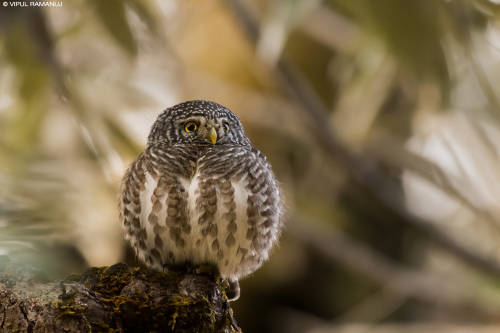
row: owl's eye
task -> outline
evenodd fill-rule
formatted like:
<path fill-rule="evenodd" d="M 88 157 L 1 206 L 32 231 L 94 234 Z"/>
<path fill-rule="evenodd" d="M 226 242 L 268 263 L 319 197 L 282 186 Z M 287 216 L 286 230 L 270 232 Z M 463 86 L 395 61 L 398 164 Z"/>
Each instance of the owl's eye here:
<path fill-rule="evenodd" d="M 195 122 L 191 121 L 186 123 L 184 128 L 187 133 L 193 132 L 197 130 L 198 126 Z"/>
<path fill-rule="evenodd" d="M 224 123 L 223 126 L 225 132 L 228 133 L 229 133 L 229 131 L 230 129 L 228 124 L 226 123 Z"/>

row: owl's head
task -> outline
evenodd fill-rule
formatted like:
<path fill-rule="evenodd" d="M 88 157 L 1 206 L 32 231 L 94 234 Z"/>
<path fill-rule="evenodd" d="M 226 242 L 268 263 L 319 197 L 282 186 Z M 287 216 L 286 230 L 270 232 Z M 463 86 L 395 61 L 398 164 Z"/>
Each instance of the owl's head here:
<path fill-rule="evenodd" d="M 194 100 L 178 104 L 167 109 L 159 115 L 151 130 L 148 139 L 148 145 L 150 145 L 161 142 L 169 144 L 187 144 L 220 145 L 228 144 L 241 145 L 248 145 L 249 142 L 245 135 L 239 119 L 235 114 L 225 107 L 217 103 L 203 100 Z"/>

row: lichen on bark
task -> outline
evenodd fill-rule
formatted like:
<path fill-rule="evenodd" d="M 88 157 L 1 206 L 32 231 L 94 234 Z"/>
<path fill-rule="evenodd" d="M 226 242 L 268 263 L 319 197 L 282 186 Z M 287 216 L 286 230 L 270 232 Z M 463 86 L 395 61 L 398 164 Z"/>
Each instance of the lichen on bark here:
<path fill-rule="evenodd" d="M 213 274 L 188 272 L 168 269 L 164 273 L 142 268 L 118 264 L 108 267 L 92 267 L 81 275 L 72 275 L 62 281 L 49 281 L 38 271 L 14 264 L 3 258 L 0 262 L 0 332 L 236 332 L 237 330 L 227 299 L 222 281 Z"/>

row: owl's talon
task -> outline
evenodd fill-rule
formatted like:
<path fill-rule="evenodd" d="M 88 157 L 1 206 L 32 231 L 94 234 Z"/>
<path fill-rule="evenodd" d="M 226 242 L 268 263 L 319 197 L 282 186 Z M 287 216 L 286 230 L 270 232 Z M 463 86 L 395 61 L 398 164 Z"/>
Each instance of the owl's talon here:
<path fill-rule="evenodd" d="M 227 282 L 226 294 L 229 302 L 237 301 L 236 300 L 240 298 L 240 290 L 239 281 L 237 280 L 229 279 L 225 281 Z"/>
<path fill-rule="evenodd" d="M 224 309 L 228 314 L 231 325 L 236 332 L 241 332 L 241 328 L 238 325 L 234 317 L 233 312 L 229 305 L 229 301 L 225 301 L 224 304 L 225 309 Z"/>
<path fill-rule="evenodd" d="M 169 271 L 186 274 L 197 275 L 207 275 L 215 277 L 219 276 L 219 270 L 215 265 L 211 264 L 205 264 L 195 265 L 189 262 L 185 262 L 185 263 L 173 265 L 171 264 L 166 264 L 162 265 L 163 272 L 167 272 Z"/>
<path fill-rule="evenodd" d="M 164 274 L 166 272 L 173 272 L 183 274 L 192 274 L 194 268 L 193 267 L 190 263 L 185 263 L 183 264 L 175 264 L 177 265 L 170 264 L 166 264 L 162 265 L 163 270 Z"/>
<path fill-rule="evenodd" d="M 215 265 L 211 264 L 200 264 L 195 268 L 194 273 L 198 275 L 207 275 L 215 277 L 219 275 L 219 271 L 217 267 Z"/>
<path fill-rule="evenodd" d="M 196 272 L 196 266 L 193 264 L 189 262 L 185 262 L 184 264 L 180 265 L 180 266 L 184 268 L 184 271 L 188 274 L 195 274 Z"/>

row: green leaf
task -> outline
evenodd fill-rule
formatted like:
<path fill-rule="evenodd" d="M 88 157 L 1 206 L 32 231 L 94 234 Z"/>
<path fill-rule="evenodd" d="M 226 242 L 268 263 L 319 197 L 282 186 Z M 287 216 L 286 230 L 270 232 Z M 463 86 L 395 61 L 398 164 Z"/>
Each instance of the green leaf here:
<path fill-rule="evenodd" d="M 138 48 L 128 21 L 127 21 L 125 13 L 125 0 L 93 0 L 94 7 L 101 21 L 101 22 L 118 44 L 131 55 L 135 57 L 137 54 Z"/>
<path fill-rule="evenodd" d="M 49 81 L 48 69 L 46 68 L 46 64 L 42 62 L 39 56 L 40 51 L 35 47 L 36 43 L 33 39 L 37 36 L 30 35 L 26 30 L 25 25 L 17 24 L 9 30 L 4 40 L 5 44 L 5 49 L 8 60 L 15 66 L 20 78 L 20 85 L 19 89 L 20 95 L 25 102 L 29 102 L 37 98 L 46 87 Z"/>
<path fill-rule="evenodd" d="M 110 136 L 114 141 L 116 146 L 120 146 L 121 149 L 132 156 L 134 156 L 141 152 L 143 148 L 135 143 L 133 139 L 129 136 L 119 123 L 112 117 L 108 115 L 104 114 L 103 116 L 103 120 Z"/>
<path fill-rule="evenodd" d="M 151 33 L 157 36 L 158 31 L 155 17 L 148 6 L 147 6 L 143 0 L 127 0 L 127 3 L 130 7 L 139 17 L 147 26 Z"/>
<path fill-rule="evenodd" d="M 382 40 L 388 49 L 403 66 L 408 69 L 419 78 L 429 78 L 438 79 L 443 84 L 447 83 L 448 77 L 446 62 L 441 44 L 444 30 L 443 19 L 445 12 L 443 1 L 427 0 L 410 1 L 392 0 L 379 0 L 375 1 L 365 0 L 331 0 L 331 3 L 345 11 L 362 25 L 367 32 Z"/>

